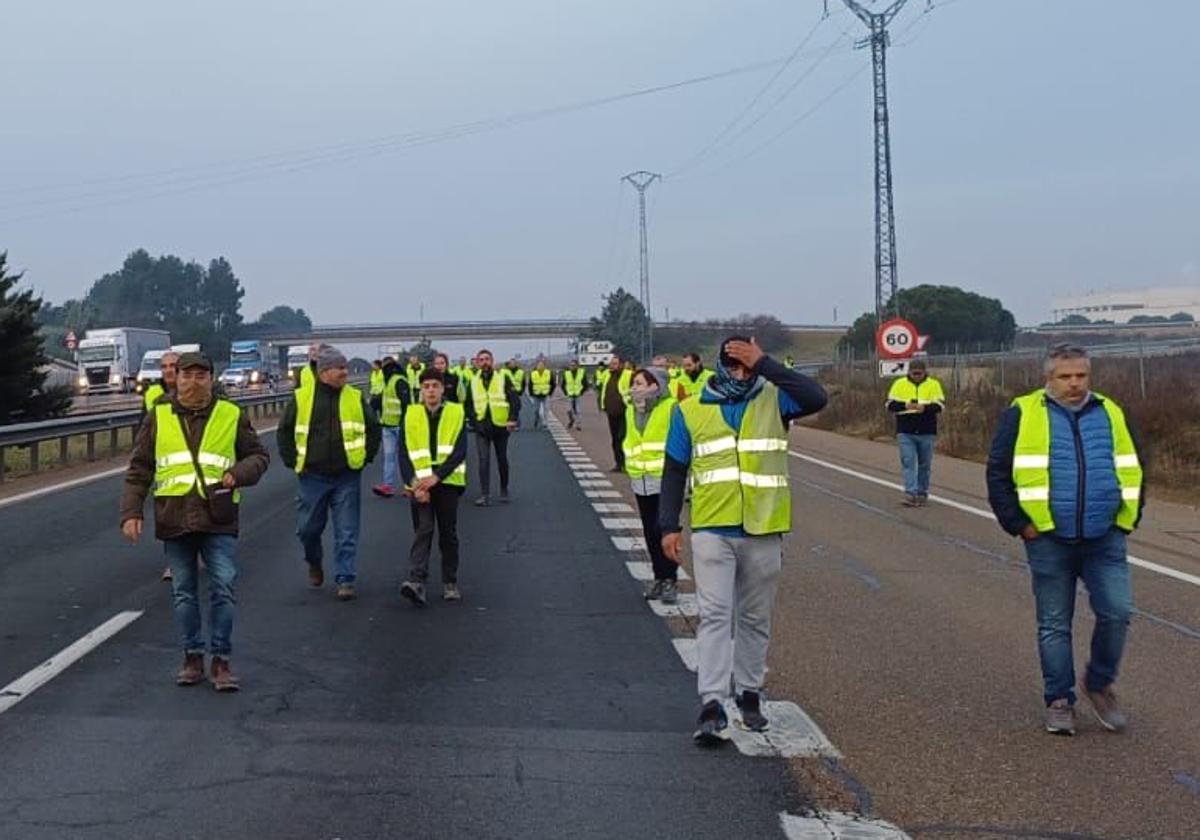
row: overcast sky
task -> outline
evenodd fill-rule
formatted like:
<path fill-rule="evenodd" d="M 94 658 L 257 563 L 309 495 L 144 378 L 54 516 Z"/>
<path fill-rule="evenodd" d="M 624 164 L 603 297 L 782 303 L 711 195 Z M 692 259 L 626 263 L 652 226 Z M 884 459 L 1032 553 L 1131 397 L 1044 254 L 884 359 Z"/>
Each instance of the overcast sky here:
<path fill-rule="evenodd" d="M 868 52 L 850 48 L 863 29 L 836 0 L 821 24 L 821 0 L 609 0 L 605 2 L 440 0 L 436 3 L 274 0 L 189 4 L 134 0 L 106 3 L 41 0 L 6 7 L 0 58 L 0 248 L 52 302 L 78 295 L 137 247 L 199 260 L 228 257 L 247 289 L 244 311 L 249 318 L 277 302 L 304 307 L 318 323 L 402 320 L 427 320 L 595 314 L 602 293 L 621 284 L 637 290 L 636 203 L 621 174 L 644 168 L 669 175 L 649 192 L 654 315 L 696 318 L 764 311 L 796 323 L 846 322 L 871 305 L 873 277 L 872 109 Z M 1063 0 L 944 0 L 924 15 L 925 0 L 912 0 L 893 25 L 890 84 L 901 284 L 954 283 L 1002 299 L 1024 324 L 1048 318 L 1050 296 L 1091 290 L 1200 283 L 1200 67 L 1193 41 L 1200 24 L 1200 2 L 1173 0 L 1117 4 Z M 663 85 L 788 56 L 807 35 L 808 44 L 742 120 L 724 134 L 781 64 L 651 95 L 451 137 L 441 129 Z"/>

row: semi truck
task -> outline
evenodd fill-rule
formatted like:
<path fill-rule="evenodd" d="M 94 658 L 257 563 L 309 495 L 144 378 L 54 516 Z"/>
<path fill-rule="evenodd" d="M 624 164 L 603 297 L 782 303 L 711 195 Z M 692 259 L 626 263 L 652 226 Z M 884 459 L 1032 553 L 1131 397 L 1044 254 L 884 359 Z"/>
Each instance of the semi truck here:
<path fill-rule="evenodd" d="M 162 381 L 161 359 L 169 352 L 180 354 L 191 352 L 200 352 L 200 345 L 195 343 L 171 345 L 168 349 L 148 351 L 143 355 L 141 365 L 136 378 L 136 389 L 138 393 L 142 393 L 152 385 Z"/>
<path fill-rule="evenodd" d="M 299 383 L 296 381 L 297 371 L 308 364 L 308 353 L 309 349 L 308 345 L 293 345 L 288 347 L 286 358 L 287 376 L 294 386 Z"/>
<path fill-rule="evenodd" d="M 166 350 L 171 343 L 168 331 L 128 327 L 113 328 L 89 330 L 77 347 L 76 354 L 78 390 L 83 394 L 126 392 L 134 389 L 143 356 L 149 351 Z"/>
<path fill-rule="evenodd" d="M 240 340 L 231 342 L 229 366 L 220 375 L 220 382 L 228 387 L 245 388 L 260 385 L 273 385 L 278 376 L 277 361 L 268 342 L 259 340 Z"/>

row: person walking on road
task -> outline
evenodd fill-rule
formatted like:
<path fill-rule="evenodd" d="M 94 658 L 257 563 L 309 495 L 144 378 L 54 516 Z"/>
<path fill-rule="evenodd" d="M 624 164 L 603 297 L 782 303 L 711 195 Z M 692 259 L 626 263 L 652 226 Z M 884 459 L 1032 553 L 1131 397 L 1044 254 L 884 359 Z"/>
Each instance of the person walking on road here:
<path fill-rule="evenodd" d="M 384 498 L 390 498 L 395 495 L 398 482 L 398 451 L 400 436 L 400 427 L 406 408 L 409 403 L 409 390 L 406 379 L 396 360 L 388 355 L 383 361 L 384 387 L 381 397 L 381 409 L 379 420 L 382 428 L 383 472 L 382 482 L 371 489 L 374 494 Z"/>
<path fill-rule="evenodd" d="M 908 375 L 894 381 L 888 395 L 886 409 L 896 415 L 896 436 L 898 443 L 905 487 L 905 495 L 902 504 L 909 507 L 919 507 L 927 504 L 929 493 L 932 465 L 938 425 L 938 416 L 945 408 L 945 397 L 941 382 L 929 375 L 926 362 L 922 359 L 915 359 L 910 362 Z"/>
<path fill-rule="evenodd" d="M 588 388 L 586 370 L 580 367 L 577 359 L 571 359 L 566 369 L 561 372 L 561 386 L 569 401 L 568 412 L 568 429 L 582 429 L 579 404 L 579 399 Z"/>
<path fill-rule="evenodd" d="M 546 365 L 545 358 L 539 358 L 536 363 L 534 369 L 529 372 L 529 393 L 534 405 L 534 430 L 546 426 L 546 408 L 548 399 L 552 395 L 555 388 L 555 378 L 553 373 Z"/>
<path fill-rule="evenodd" d="M 623 446 L 625 434 L 626 400 L 632 380 L 632 373 L 624 368 L 620 357 L 615 354 L 610 359 L 607 368 L 598 376 L 596 385 L 600 410 L 605 416 L 608 422 L 612 450 L 615 462 L 612 472 L 623 472 L 625 468 Z"/>
<path fill-rule="evenodd" d="M 269 466 L 269 457 L 243 410 L 234 403 L 213 397 L 213 363 L 202 353 L 185 353 L 178 359 L 177 392 L 159 401 L 145 418 L 137 434 L 121 497 L 121 531 L 134 544 L 143 532 L 145 499 L 153 486 L 156 537 L 162 541 L 173 573 L 173 613 L 185 660 L 176 675 L 177 685 L 193 685 L 205 680 L 205 648 L 198 597 L 198 558 L 203 554 L 208 571 L 210 680 L 217 691 L 237 691 L 239 684 L 230 667 L 235 606 L 236 555 L 241 488 L 256 485 Z"/>
<path fill-rule="evenodd" d="M 677 403 L 670 395 L 667 370 L 653 367 L 637 371 L 632 378 L 629 403 L 627 407 L 623 445 L 626 472 L 629 477 L 638 507 L 647 549 L 651 557 L 654 579 L 645 596 L 647 600 L 659 600 L 668 605 L 678 603 L 678 565 L 664 555 L 659 517 L 661 485 L 665 461 L 666 443 L 672 414 Z"/>
<path fill-rule="evenodd" d="M 432 370 L 421 375 L 421 402 L 411 407 L 405 417 L 403 442 L 400 451 L 400 468 L 405 484 L 405 495 L 410 497 L 414 535 L 409 558 L 410 569 L 408 577 L 401 585 L 400 594 L 417 606 L 427 605 L 426 586 L 434 533 L 436 527 L 441 560 L 442 599 L 451 603 L 462 599 L 458 584 L 459 544 L 457 532 L 458 504 L 467 484 L 465 414 L 462 404 L 444 400 L 445 387 L 439 372 Z"/>
<path fill-rule="evenodd" d="M 1016 399 L 1000 420 L 987 463 L 988 497 L 993 511 L 1004 530 L 1023 539 L 1035 596 L 1038 646 L 1044 685 L 1045 729 L 1052 734 L 1072 735 L 1076 728 L 1072 628 L 1078 580 L 1086 585 L 1095 619 L 1090 648 L 1091 655 L 1081 687 L 1102 727 L 1110 731 L 1124 731 L 1128 719 L 1114 692 L 1133 606 L 1126 537 L 1138 526 L 1144 502 L 1143 473 L 1134 432 L 1117 402 L 1090 389 L 1090 361 L 1084 348 L 1062 343 L 1050 349 L 1045 363 L 1046 387 Z"/>
<path fill-rule="evenodd" d="M 484 507 L 491 505 L 491 452 L 494 448 L 500 483 L 499 502 L 508 504 L 510 472 L 507 449 L 511 432 L 516 429 L 520 414 L 521 398 L 508 374 L 494 368 L 494 358 L 490 350 L 479 350 L 477 357 L 479 371 L 471 380 L 466 406 L 466 413 L 476 435 L 481 493 L 474 504 Z"/>
<path fill-rule="evenodd" d="M 754 340 L 735 335 L 723 342 L 718 367 L 698 397 L 681 402 L 672 417 L 667 442 L 660 514 L 664 555 L 677 564 L 681 559 L 682 540 L 680 520 L 686 484 L 692 483 L 691 545 L 700 624 L 697 631 L 698 685 L 702 708 L 694 738 L 701 745 L 718 745 L 728 738 L 728 718 L 725 708 L 732 680 L 742 728 L 761 732 L 769 726 L 761 702 L 773 607 L 781 564 L 782 536 L 791 529 L 791 493 L 789 485 L 788 425 L 791 420 L 820 411 L 828 400 L 821 385 L 766 355 Z"/>
<path fill-rule="evenodd" d="M 357 553 L 360 522 L 362 471 L 378 452 L 381 436 L 380 425 L 361 390 L 347 384 L 348 370 L 346 357 L 334 347 L 324 347 L 317 360 L 317 379 L 313 387 L 298 389 L 283 413 L 276 435 L 282 462 L 299 475 L 297 502 L 298 520 L 297 533 L 304 551 L 310 587 L 319 588 L 324 582 L 322 537 L 331 512 L 333 516 L 336 596 L 342 601 L 356 598 Z"/>
<path fill-rule="evenodd" d="M 703 391 L 705 384 L 715 373 L 711 370 L 705 368 L 699 354 L 691 352 L 684 355 L 682 372 L 676 381 L 676 398 L 680 403 L 689 398 L 697 396 Z"/>

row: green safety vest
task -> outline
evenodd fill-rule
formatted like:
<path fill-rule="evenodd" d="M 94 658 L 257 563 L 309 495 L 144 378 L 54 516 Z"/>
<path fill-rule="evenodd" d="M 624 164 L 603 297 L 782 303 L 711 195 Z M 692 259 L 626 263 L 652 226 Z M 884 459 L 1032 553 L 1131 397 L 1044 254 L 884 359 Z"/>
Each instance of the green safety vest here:
<path fill-rule="evenodd" d="M 547 369 L 539 370 L 535 369 L 530 372 L 530 387 L 531 395 L 536 396 L 548 396 L 552 390 L 553 374 L 551 370 Z"/>
<path fill-rule="evenodd" d="M 144 405 L 147 412 L 153 410 L 154 405 L 157 401 L 165 392 L 164 386 L 156 382 L 148 387 L 144 395 Z"/>
<path fill-rule="evenodd" d="M 564 392 L 571 397 L 578 397 L 584 392 L 586 383 L 586 372 L 583 368 L 578 368 L 573 371 L 569 369 L 563 371 L 562 375 L 564 386 Z"/>
<path fill-rule="evenodd" d="M 1045 391 L 1040 389 L 1014 400 L 1012 404 L 1020 409 L 1020 420 L 1013 458 L 1013 478 L 1021 508 L 1038 530 L 1044 533 L 1055 530 L 1050 504 L 1050 449 L 1051 443 L 1049 410 Z M 1109 418 L 1113 436 L 1113 453 L 1115 470 L 1121 490 L 1122 501 L 1114 524 L 1127 531 L 1132 531 L 1137 522 L 1143 473 L 1139 458 L 1122 409 L 1112 400 L 1093 392 L 1100 399 Z"/>
<path fill-rule="evenodd" d="M 241 410 L 236 404 L 222 399 L 217 399 L 211 409 L 194 462 L 182 424 L 171 403 L 161 403 L 154 407 L 156 424 L 155 445 L 156 466 L 154 492 L 155 497 L 182 497 L 195 490 L 201 497 L 207 497 L 206 487 L 220 484 L 225 474 L 236 463 L 236 442 Z M 203 484 L 197 482 L 197 463 L 203 479 Z M 240 502 L 240 492 L 234 491 L 234 502 Z"/>
<path fill-rule="evenodd" d="M 690 473 L 692 492 L 691 524 L 694 528 L 741 527 L 750 535 L 782 533 L 791 529 L 791 498 L 788 476 L 788 449 L 787 430 L 780 416 L 777 386 L 767 382 L 746 408 L 739 430 L 733 431 L 723 418 L 720 405 L 691 398 L 678 404 L 691 438 L 692 454 Z"/>
<path fill-rule="evenodd" d="M 362 469 L 366 459 L 366 427 L 361 392 L 353 386 L 345 385 L 339 391 L 339 415 L 344 449 L 350 469 Z M 315 388 L 303 388 L 296 392 L 297 412 L 295 431 L 295 443 L 297 454 L 295 471 L 301 474 L 306 460 L 307 442 L 315 395 Z"/>
<path fill-rule="evenodd" d="M 381 425 L 391 427 L 399 427 L 404 411 L 404 403 L 396 393 L 395 384 L 403 378 L 398 374 L 393 374 L 386 379 L 382 395 L 380 418 Z"/>
<path fill-rule="evenodd" d="M 676 383 L 676 392 L 682 389 L 683 393 L 680 399 L 685 400 L 699 395 L 703 390 L 706 382 L 715 375 L 713 370 L 708 369 L 704 369 L 694 381 L 689 375 L 684 372 L 681 373 Z"/>
<path fill-rule="evenodd" d="M 502 370 L 511 380 L 515 389 L 520 393 L 524 391 L 525 377 L 525 371 L 523 368 L 511 369 L 506 367 Z"/>
<path fill-rule="evenodd" d="M 920 383 L 915 383 L 906 376 L 894 381 L 889 391 L 888 401 L 895 401 L 903 403 L 916 402 L 923 405 L 937 404 L 944 407 L 945 401 L 945 396 L 942 385 L 938 380 L 928 376 Z M 916 412 L 906 409 L 898 414 L 911 414 Z"/>
<path fill-rule="evenodd" d="M 383 392 L 386 380 L 382 370 L 371 369 L 369 380 L 369 392 L 372 397 L 380 396 Z"/>
<path fill-rule="evenodd" d="M 484 420 L 490 408 L 493 425 L 502 426 L 508 422 L 509 414 L 509 406 L 505 386 L 506 376 L 500 371 L 493 371 L 489 387 L 485 389 L 482 375 L 475 375 L 471 381 L 471 391 L 476 421 Z"/>
<path fill-rule="evenodd" d="M 627 407 L 625 422 L 626 432 L 622 445 L 625 457 L 625 470 L 630 478 L 637 479 L 647 475 L 660 479 L 664 473 L 666 443 L 673 409 L 677 402 L 671 397 L 660 399 L 651 412 L 644 429 L 640 432 L 636 429 L 635 410 L 632 405 Z"/>
<path fill-rule="evenodd" d="M 607 385 L 612 375 L 612 371 L 606 368 L 597 377 L 596 386 L 598 403 L 601 409 L 604 410 L 604 402 Z M 618 391 L 622 399 L 628 395 L 630 388 L 633 375 L 633 371 L 622 369 L 618 382 Z"/>
<path fill-rule="evenodd" d="M 415 478 L 419 480 L 433 475 L 435 467 L 444 463 L 452 453 L 465 425 L 465 411 L 460 403 L 443 402 L 438 428 L 436 453 L 432 453 L 428 447 L 430 442 L 430 431 L 428 411 L 423 404 L 414 406 L 405 415 L 405 439 L 407 451 L 415 472 Z M 466 459 L 445 479 L 444 483 L 461 487 L 466 485 Z"/>
<path fill-rule="evenodd" d="M 410 366 L 405 366 L 405 377 L 407 381 L 411 395 L 414 401 L 417 399 L 420 390 L 419 379 L 420 375 L 425 371 L 426 367 L 422 362 L 415 370 Z"/>

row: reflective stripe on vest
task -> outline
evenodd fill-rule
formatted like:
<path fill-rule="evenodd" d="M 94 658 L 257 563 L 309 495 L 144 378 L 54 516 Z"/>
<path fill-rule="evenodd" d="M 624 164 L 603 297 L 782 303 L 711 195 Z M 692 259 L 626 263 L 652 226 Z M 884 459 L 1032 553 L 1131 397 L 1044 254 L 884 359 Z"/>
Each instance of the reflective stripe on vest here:
<path fill-rule="evenodd" d="M 539 370 L 536 369 L 530 372 L 530 386 L 531 394 L 535 396 L 545 396 L 550 394 L 553 378 L 553 373 L 549 369 Z"/>
<path fill-rule="evenodd" d="M 176 416 L 173 404 L 163 403 L 155 406 L 155 456 L 156 464 L 154 496 L 159 497 L 184 496 L 194 489 L 200 496 L 206 497 L 206 487 L 220 484 L 225 474 L 235 463 L 237 432 L 241 411 L 238 406 L 228 401 L 219 399 L 215 402 L 207 419 L 196 458 L 204 480 L 201 486 L 197 481 L 197 473 L 180 417 Z M 240 502 L 240 492 L 234 491 L 234 502 Z"/>
<path fill-rule="evenodd" d="M 165 388 L 160 383 L 154 383 L 148 387 L 144 395 L 144 405 L 147 412 L 153 410 L 155 403 L 165 392 Z"/>
<path fill-rule="evenodd" d="M 433 476 L 435 467 L 446 462 L 453 452 L 457 441 L 463 430 L 465 422 L 465 411 L 460 403 L 443 402 L 438 427 L 437 454 L 433 458 L 429 449 L 430 429 L 427 409 L 423 405 L 414 405 L 405 415 L 405 440 L 409 457 L 413 465 L 416 480 Z M 457 486 L 466 486 L 466 465 L 465 458 L 443 482 Z"/>
<path fill-rule="evenodd" d="M 1039 531 L 1046 532 L 1056 530 L 1050 506 L 1050 453 L 1051 439 L 1049 410 L 1045 390 L 1039 390 L 1012 401 L 1021 413 L 1013 460 L 1013 479 L 1021 509 Z M 1122 500 L 1115 519 L 1115 525 L 1128 531 L 1133 529 L 1137 521 L 1143 473 L 1137 453 L 1122 410 L 1114 401 L 1094 392 L 1101 401 L 1109 419 L 1113 437 L 1113 460 Z"/>
<path fill-rule="evenodd" d="M 735 433 L 726 423 L 719 405 L 691 399 L 678 404 L 692 440 L 691 484 L 693 488 L 691 522 L 694 528 L 741 526 L 748 534 L 757 535 L 787 532 L 790 528 L 791 499 L 788 477 L 787 431 L 780 416 L 778 389 L 768 381 L 745 409 L 740 429 Z"/>
<path fill-rule="evenodd" d="M 339 391 L 338 414 L 347 464 L 352 469 L 362 469 L 366 459 L 366 427 L 361 392 L 353 386 L 345 385 Z M 304 388 L 296 391 L 297 413 L 294 435 L 297 454 L 295 471 L 300 474 L 305 466 L 308 439 L 315 395 L 315 388 Z"/>
<path fill-rule="evenodd" d="M 625 470 L 630 478 L 637 479 L 647 475 L 660 479 L 664 473 L 666 442 L 670 425 L 671 413 L 676 403 L 672 398 L 664 398 L 657 403 L 648 418 L 644 429 L 639 432 L 636 428 L 634 406 L 627 406 L 625 422 L 626 431 L 622 445 L 625 457 Z"/>
<path fill-rule="evenodd" d="M 569 369 L 562 372 L 565 393 L 569 396 L 578 398 L 584 391 L 586 379 L 586 373 L 581 367 L 573 371 Z"/>
<path fill-rule="evenodd" d="M 404 411 L 404 402 L 397 396 L 395 387 L 396 383 L 404 380 L 397 374 L 393 373 L 385 382 L 382 398 L 380 421 L 382 425 L 392 427 L 399 427 Z"/>
<path fill-rule="evenodd" d="M 489 386 L 485 389 L 482 375 L 478 375 L 472 378 L 471 385 L 472 399 L 474 407 L 475 418 L 478 422 L 484 420 L 490 409 L 493 425 L 502 426 L 508 422 L 509 414 L 509 406 L 505 384 L 508 375 L 494 370 Z"/>

